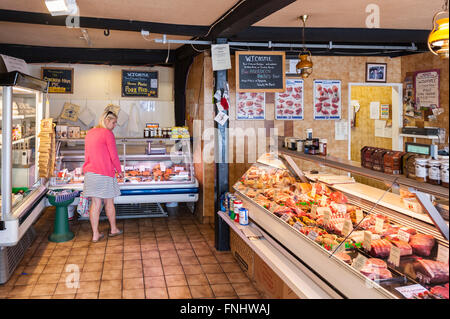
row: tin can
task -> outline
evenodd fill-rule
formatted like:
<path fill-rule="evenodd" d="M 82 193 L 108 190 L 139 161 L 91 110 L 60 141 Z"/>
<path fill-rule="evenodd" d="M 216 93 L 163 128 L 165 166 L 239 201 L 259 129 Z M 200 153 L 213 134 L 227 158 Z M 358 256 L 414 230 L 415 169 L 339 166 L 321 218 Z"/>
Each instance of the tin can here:
<path fill-rule="evenodd" d="M 234 210 L 234 206 L 233 205 L 234 199 L 235 199 L 233 194 L 232 193 L 228 193 L 227 199 L 228 203 L 228 213 L 231 218 L 231 214 Z"/>
<path fill-rule="evenodd" d="M 239 224 L 244 226 L 247 225 L 248 225 L 248 210 L 245 208 L 240 208 L 239 211 Z"/>
<path fill-rule="evenodd" d="M 234 204 L 233 210 L 234 209 L 233 215 L 235 215 L 231 218 L 236 222 L 239 222 L 239 209 L 243 207 L 242 201 L 238 200 L 235 200 L 233 204 Z"/>
<path fill-rule="evenodd" d="M 302 140 L 298 140 L 297 143 L 297 151 L 299 152 L 303 152 L 304 150 L 304 141 Z"/>
<path fill-rule="evenodd" d="M 224 194 L 223 201 L 223 205 L 225 209 L 225 212 L 228 212 L 229 208 L 228 203 L 228 196 L 229 192 L 225 192 Z"/>

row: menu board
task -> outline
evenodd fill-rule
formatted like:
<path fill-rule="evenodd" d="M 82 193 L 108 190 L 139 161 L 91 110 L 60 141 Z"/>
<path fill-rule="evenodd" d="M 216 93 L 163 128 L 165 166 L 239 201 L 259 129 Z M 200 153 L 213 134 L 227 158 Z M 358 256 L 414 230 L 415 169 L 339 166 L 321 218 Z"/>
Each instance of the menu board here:
<path fill-rule="evenodd" d="M 146 71 L 126 70 L 122 70 L 122 97 L 158 97 L 158 71 Z"/>
<path fill-rule="evenodd" d="M 341 119 L 341 114 L 342 110 L 341 103 L 341 80 L 314 80 L 314 120 L 337 120 Z"/>
<path fill-rule="evenodd" d="M 246 51 L 244 52 L 236 52 L 236 74 L 237 92 L 279 92 L 281 93 L 285 91 L 285 53 L 283 52 Z"/>
<path fill-rule="evenodd" d="M 236 92 L 236 106 L 237 104 L 236 113 L 236 120 L 258 120 L 265 119 L 265 93 L 251 92 Z"/>
<path fill-rule="evenodd" d="M 303 114 L 304 110 L 303 103 L 303 80 L 299 79 L 286 79 L 286 91 L 282 93 L 275 93 L 275 118 L 278 120 L 303 120 Z"/>
<path fill-rule="evenodd" d="M 44 81 L 48 81 L 49 83 L 48 89 L 48 93 L 60 93 L 62 94 L 73 93 L 73 83 L 74 69 L 70 68 L 42 67 L 41 70 L 41 77 Z"/>
<path fill-rule="evenodd" d="M 415 100 L 417 107 L 424 108 L 439 108 L 439 91 L 440 69 L 433 69 L 435 70 L 421 71 L 415 72 L 414 78 L 415 94 Z"/>

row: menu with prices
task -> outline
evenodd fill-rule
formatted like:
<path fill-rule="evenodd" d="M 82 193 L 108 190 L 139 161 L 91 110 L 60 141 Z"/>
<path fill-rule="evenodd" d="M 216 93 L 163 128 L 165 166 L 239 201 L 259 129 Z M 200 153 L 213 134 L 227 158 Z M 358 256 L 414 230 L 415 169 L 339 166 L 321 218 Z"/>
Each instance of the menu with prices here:
<path fill-rule="evenodd" d="M 276 120 L 304 120 L 303 112 L 304 114 L 303 88 L 303 80 L 299 79 L 286 79 L 286 91 L 282 93 L 275 93 L 275 116 Z"/>
<path fill-rule="evenodd" d="M 342 107 L 341 104 L 341 80 L 314 80 L 314 120 L 340 120 L 341 118 Z"/>
<path fill-rule="evenodd" d="M 237 105 L 236 114 L 236 120 L 261 120 L 265 119 L 265 93 L 247 92 L 236 93 L 236 107 Z"/>

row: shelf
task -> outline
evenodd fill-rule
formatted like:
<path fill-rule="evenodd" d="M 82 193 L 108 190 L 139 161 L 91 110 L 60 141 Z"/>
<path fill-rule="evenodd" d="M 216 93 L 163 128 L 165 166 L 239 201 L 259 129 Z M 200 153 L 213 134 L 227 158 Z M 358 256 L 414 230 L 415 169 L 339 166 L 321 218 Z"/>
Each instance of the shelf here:
<path fill-rule="evenodd" d="M 169 138 L 137 138 L 129 137 L 131 138 L 123 137 L 116 137 L 116 143 L 138 142 L 142 143 L 143 142 L 160 142 L 186 140 L 190 140 L 190 138 L 173 138 L 175 139 Z M 59 138 L 55 140 L 57 141 L 66 142 L 72 142 L 79 143 L 84 142 L 84 138 L 75 139 L 63 138 Z"/>
<path fill-rule="evenodd" d="M 439 136 L 435 135 L 424 135 L 406 134 L 399 134 L 400 137 L 418 138 L 425 139 L 438 140 L 439 138 Z"/>
<path fill-rule="evenodd" d="M 16 115 L 12 117 L 12 120 L 21 120 L 29 118 L 34 118 L 37 116 L 33 114 L 29 114 L 27 115 Z M 2 120 L 2 116 L 0 116 L 0 121 Z"/>
<path fill-rule="evenodd" d="M 405 186 L 414 188 L 419 191 L 436 196 L 440 198 L 449 199 L 449 189 L 444 187 L 420 182 L 413 179 L 407 178 L 402 175 L 392 175 L 372 170 L 362 167 L 359 163 L 329 156 L 311 155 L 306 154 L 295 151 L 289 150 L 279 145 L 278 150 L 279 154 L 284 154 L 295 158 L 312 162 L 329 167 L 342 170 L 362 176 L 390 183 L 396 183 Z"/>
<path fill-rule="evenodd" d="M 35 138 L 35 135 L 31 135 L 33 136 L 29 136 L 15 141 L 12 141 L 12 145 L 13 145 L 17 144 L 22 143 L 30 139 Z M 0 149 L 2 149 L 2 146 L 0 142 Z"/>

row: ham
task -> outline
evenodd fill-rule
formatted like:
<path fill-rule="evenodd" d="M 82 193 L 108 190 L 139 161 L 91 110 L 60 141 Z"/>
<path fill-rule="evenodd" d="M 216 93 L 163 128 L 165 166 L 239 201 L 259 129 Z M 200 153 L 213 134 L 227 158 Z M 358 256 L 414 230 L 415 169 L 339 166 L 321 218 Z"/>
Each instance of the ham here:
<path fill-rule="evenodd" d="M 388 240 L 382 239 L 378 239 L 380 240 L 373 240 L 371 244 L 371 248 L 370 253 L 373 257 L 385 258 L 389 256 L 390 250 L 390 249 L 392 245 Z"/>
<path fill-rule="evenodd" d="M 435 241 L 434 237 L 430 235 L 418 234 L 417 234 L 410 237 L 409 245 L 412 247 L 414 253 L 421 256 L 425 256 L 425 257 L 429 256 L 433 247 L 434 247 Z"/>
<path fill-rule="evenodd" d="M 432 260 L 420 259 L 415 263 L 414 268 L 418 279 L 421 283 L 426 284 L 440 283 L 444 283 L 449 281 L 449 265 L 442 262 Z"/>
<path fill-rule="evenodd" d="M 372 280 L 383 279 L 388 279 L 392 278 L 392 274 L 391 273 L 388 269 L 384 268 L 370 267 L 366 267 L 365 265 L 360 271 L 361 273 L 367 277 Z"/>
<path fill-rule="evenodd" d="M 430 289 L 430 292 L 435 295 L 441 298 L 445 299 L 449 299 L 449 288 L 448 284 L 444 286 L 436 286 Z"/>
<path fill-rule="evenodd" d="M 386 262 L 380 259 L 376 258 L 368 258 L 366 262 L 364 267 L 377 268 L 386 268 L 387 270 L 387 266 Z"/>
<path fill-rule="evenodd" d="M 400 256 L 404 256 L 411 255 L 412 253 L 412 247 L 407 243 L 403 241 L 397 240 L 393 240 L 392 243 L 393 244 L 400 249 Z"/>

